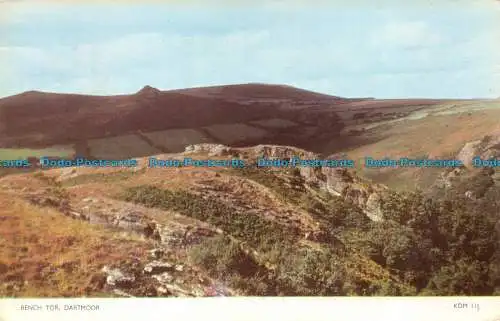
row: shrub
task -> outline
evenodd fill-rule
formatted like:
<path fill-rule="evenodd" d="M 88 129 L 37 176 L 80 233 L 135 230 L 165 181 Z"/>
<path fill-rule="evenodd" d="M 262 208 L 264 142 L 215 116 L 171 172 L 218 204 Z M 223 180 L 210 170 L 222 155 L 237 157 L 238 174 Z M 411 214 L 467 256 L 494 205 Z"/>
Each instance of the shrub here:
<path fill-rule="evenodd" d="M 232 208 L 221 201 L 214 198 L 205 199 L 201 196 L 184 191 L 170 191 L 147 185 L 128 188 L 122 198 L 127 201 L 139 203 L 149 207 L 154 207 L 173 210 L 177 211 L 183 214 L 209 223 L 222 229 L 237 238 L 248 242 L 255 248 L 266 250 L 276 244 L 291 243 L 295 241 L 299 234 L 298 230 L 294 228 L 281 225 L 275 222 L 249 212 L 237 212 Z"/>
<path fill-rule="evenodd" d="M 298 295 L 305 296 L 320 295 L 325 296 L 340 295 L 344 294 L 343 285 L 344 287 L 345 272 L 338 259 L 333 253 L 327 250 L 300 249 L 289 254 L 280 265 L 277 272 L 277 279 L 281 292 L 286 295 Z"/>
<path fill-rule="evenodd" d="M 200 244 L 194 246 L 189 252 L 192 262 L 197 265 L 205 267 L 217 277 L 225 277 L 234 273 L 247 277 L 255 275 L 259 268 L 258 264 L 242 251 L 237 243 L 226 236 L 215 236 L 215 237 L 203 240 Z"/>

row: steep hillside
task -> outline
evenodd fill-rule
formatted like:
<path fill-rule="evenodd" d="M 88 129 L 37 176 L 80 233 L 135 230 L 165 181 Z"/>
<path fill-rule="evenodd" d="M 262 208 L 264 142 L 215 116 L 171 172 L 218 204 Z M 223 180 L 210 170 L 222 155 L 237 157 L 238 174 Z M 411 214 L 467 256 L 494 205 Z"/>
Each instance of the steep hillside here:
<path fill-rule="evenodd" d="M 365 157 L 413 157 L 448 158 L 457 154 L 465 142 L 476 140 L 499 129 L 499 100 L 381 99 L 345 98 L 321 94 L 285 85 L 243 84 L 236 85 L 205 87 L 165 91 L 146 86 L 134 94 L 113 96 L 95 96 L 45 93 L 33 91 L 0 99 L 0 153 L 7 159 L 44 156 L 77 155 L 98 159 L 121 159 L 168 153 L 182 152 L 187 145 L 209 143 L 240 147 L 264 144 L 293 146 L 325 155 L 344 153 L 362 165 Z M 390 169 L 367 169 L 360 165 L 358 175 L 397 189 L 411 190 L 429 187 L 440 174 L 440 170 L 411 168 L 394 171 Z M 1 168 L 0 175 L 11 174 L 13 170 Z"/>
<path fill-rule="evenodd" d="M 452 159 L 457 157 L 466 143 L 480 140 L 485 136 L 490 135 L 495 136 L 500 129 L 500 103 L 496 100 L 467 101 L 439 104 L 411 113 L 405 117 L 379 122 L 367 122 L 363 119 L 358 120 L 359 124 L 354 126 L 346 126 L 341 136 L 345 142 L 340 149 L 359 164 L 363 164 L 365 157 L 396 159 L 400 157 L 433 158 Z M 417 188 L 426 189 L 436 180 L 441 173 L 440 169 L 428 169 L 413 168 L 394 170 L 389 168 L 371 169 L 360 166 L 358 170 L 360 175 L 396 189 L 413 190 Z M 338 143 L 332 143 L 323 147 L 325 152 L 337 148 Z"/>
<path fill-rule="evenodd" d="M 488 214 L 500 210 L 499 203 L 488 203 L 488 211 L 483 211 L 486 203 L 461 197 L 450 203 L 451 198 L 429 199 L 420 194 L 395 193 L 385 187 L 360 178 L 350 169 L 320 168 L 258 168 L 252 165 L 258 157 L 314 159 L 318 154 L 292 147 L 268 145 L 242 148 L 206 144 L 189 146 L 184 153 L 156 155 L 157 159 L 243 159 L 249 165 L 241 168 L 213 167 L 148 167 L 147 158 L 139 159 L 139 166 L 131 168 L 66 168 L 2 177 L 0 181 L 2 204 L 0 212 L 3 239 L 0 260 L 1 295 L 14 296 L 65 295 L 110 296 L 305 295 L 490 295 L 498 292 L 499 231 L 494 230 L 499 218 Z M 75 255 L 82 252 L 89 252 L 89 258 Z M 466 240 L 458 232 L 466 228 Z"/>
<path fill-rule="evenodd" d="M 208 93 L 201 95 L 193 95 L 188 91 L 163 91 L 147 86 L 133 95 L 105 96 L 94 96 L 67 94 L 57 94 L 32 91 L 9 97 L 0 99 L 0 146 L 5 147 L 45 147 L 57 144 L 77 143 L 89 139 L 123 135 L 140 131 L 145 132 L 179 128 L 196 128 L 217 124 L 229 124 L 276 118 L 293 120 L 298 117 L 298 113 L 291 113 L 280 110 L 281 99 L 293 98 L 302 101 L 315 101 L 319 94 L 288 87 L 265 85 L 255 87 L 242 85 L 242 86 L 221 87 L 224 93 L 215 97 L 210 95 L 211 89 L 197 90 Z M 279 101 L 272 100 L 267 102 L 252 101 L 251 97 L 260 96 L 262 92 L 270 94 Z M 329 104 L 347 100 L 336 97 L 323 95 L 323 103 Z M 339 125 L 333 116 L 330 128 L 339 130 Z M 306 111 L 301 117 L 308 118 Z M 234 100 L 235 95 L 240 98 Z"/>
<path fill-rule="evenodd" d="M 110 154 L 117 158 L 139 157 L 166 152 L 181 152 L 188 144 L 219 143 L 234 146 L 250 146 L 260 144 L 290 145 L 315 151 L 329 153 L 361 143 L 350 131 L 357 131 L 357 125 L 368 122 L 372 125 L 391 120 L 403 118 L 416 111 L 429 108 L 444 101 L 438 100 L 380 100 L 364 98 L 345 98 L 322 94 L 284 85 L 244 84 L 236 85 L 205 87 L 165 91 L 146 86 L 134 94 L 111 96 L 96 96 L 69 94 L 60 94 L 32 91 L 0 99 L 0 148 L 34 149 L 33 154 L 39 150 L 57 145 L 71 146 L 73 154 L 97 158 L 108 158 L 107 150 L 112 150 Z M 347 132 L 347 139 L 341 135 L 342 130 Z"/>

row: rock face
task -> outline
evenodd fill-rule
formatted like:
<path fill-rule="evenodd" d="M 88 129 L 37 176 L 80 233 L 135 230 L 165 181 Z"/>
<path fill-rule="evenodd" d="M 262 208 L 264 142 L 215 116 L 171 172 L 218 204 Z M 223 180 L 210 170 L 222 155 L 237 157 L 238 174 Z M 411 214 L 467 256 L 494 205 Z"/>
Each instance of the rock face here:
<path fill-rule="evenodd" d="M 386 189 L 384 186 L 367 182 L 362 180 L 346 168 L 318 167 L 298 167 L 300 175 L 304 180 L 306 184 L 319 187 L 322 190 L 334 195 L 343 197 L 363 209 L 367 215 L 373 220 L 381 220 L 383 215 L 380 206 L 382 196 Z M 286 146 L 264 145 L 260 145 L 252 148 L 252 152 L 260 157 L 285 159 L 290 159 L 294 157 L 298 157 L 302 159 L 325 159 L 318 154 L 293 147 Z M 332 156 L 327 159 L 337 159 L 343 157 L 336 157 Z"/>
<path fill-rule="evenodd" d="M 335 195 L 341 195 L 346 187 L 353 182 L 352 178 L 349 174 L 346 169 L 342 169 L 322 167 L 321 171 L 324 175 L 326 179 L 325 182 L 325 189 L 329 192 Z"/>
<path fill-rule="evenodd" d="M 171 271 L 174 269 L 174 265 L 168 262 L 155 261 L 148 263 L 144 268 L 144 273 L 149 274 L 159 274 L 164 272 Z"/>
<path fill-rule="evenodd" d="M 483 137 L 482 139 L 466 143 L 462 149 L 456 157 L 463 162 L 466 167 L 472 168 L 472 161 L 474 157 L 478 156 L 484 159 L 492 158 L 500 156 L 500 133 L 496 133 Z"/>
<path fill-rule="evenodd" d="M 368 217 L 374 221 L 381 221 L 383 218 L 383 213 L 381 209 L 381 203 L 382 199 L 381 195 L 375 192 L 375 193 L 370 194 L 370 195 L 367 200 L 366 205 L 366 209 L 365 213 L 366 213 Z"/>
<path fill-rule="evenodd" d="M 252 152 L 261 157 L 269 158 L 273 158 L 288 159 L 295 157 L 306 158 L 315 158 L 319 155 L 309 152 L 308 152 L 298 148 L 289 146 L 265 145 L 259 145 L 252 148 Z"/>
<path fill-rule="evenodd" d="M 159 228 L 159 233 L 161 242 L 166 246 L 183 248 L 189 245 L 199 244 L 205 238 L 214 236 L 218 233 L 212 230 L 200 227 L 183 226 L 176 229 L 172 229 L 167 227 Z"/>
<path fill-rule="evenodd" d="M 480 145 L 481 141 L 477 140 L 478 141 L 474 141 L 466 143 L 464 147 L 462 149 L 457 156 L 457 159 L 463 162 L 463 164 L 467 167 L 472 167 L 471 162 L 472 164 L 472 160 L 476 155 L 477 151 L 477 147 Z"/>
<path fill-rule="evenodd" d="M 381 220 L 383 215 L 381 211 L 380 204 L 382 196 L 387 188 L 381 185 L 365 181 L 356 176 L 350 169 L 344 168 L 322 167 L 297 167 L 300 175 L 304 180 L 307 185 L 319 187 L 322 190 L 334 195 L 343 197 L 361 208 L 373 220 Z M 248 157 L 253 160 L 259 157 L 274 159 L 289 160 L 295 157 L 303 159 L 325 159 L 318 154 L 300 149 L 295 147 L 274 145 L 260 145 L 250 148 L 231 148 L 223 145 L 213 144 L 198 144 L 187 146 L 185 153 L 208 153 L 211 155 L 223 156 L 232 155 L 240 155 L 244 154 Z M 345 158 L 338 155 L 332 155 L 327 159 L 336 159 Z M 173 239 L 179 239 L 176 235 Z"/>
<path fill-rule="evenodd" d="M 135 281 L 135 277 L 124 274 L 121 270 L 117 269 L 112 269 L 108 267 L 104 267 L 102 271 L 107 275 L 106 279 L 106 283 L 110 286 L 114 286 L 122 288 L 127 288 L 132 287 Z"/>
<path fill-rule="evenodd" d="M 157 224 L 154 222 L 147 220 L 143 214 L 139 212 L 135 211 L 131 211 L 125 210 L 114 217 L 112 223 L 110 224 L 122 229 L 144 235 L 145 237 L 159 240 L 160 236 Z"/>
<path fill-rule="evenodd" d="M 61 180 L 69 179 L 74 177 L 78 176 L 77 170 L 74 168 L 64 168 L 61 172 L 61 174 L 58 179 Z"/>
<path fill-rule="evenodd" d="M 137 96 L 149 98 L 154 98 L 161 94 L 161 92 L 159 89 L 146 85 L 140 90 L 136 93 Z"/>
<path fill-rule="evenodd" d="M 186 271 L 185 265 L 176 264 L 169 262 L 156 260 L 148 263 L 142 267 L 142 273 L 137 273 L 133 266 L 127 266 L 116 268 L 105 266 L 102 270 L 105 280 L 105 286 L 115 294 L 123 297 L 146 296 L 164 296 L 187 297 L 193 297 L 206 296 L 204 289 L 208 279 L 200 276 L 197 281 L 193 282 L 193 270 Z M 142 264 L 138 265 L 139 269 Z"/>
<path fill-rule="evenodd" d="M 440 176 L 436 181 L 432 187 L 443 191 L 452 188 L 458 184 L 466 182 L 477 169 L 473 165 L 473 160 L 475 157 L 479 157 L 483 160 L 491 160 L 500 158 L 500 133 L 493 133 L 490 135 L 484 136 L 482 139 L 466 143 L 457 155 L 456 158 L 464 163 L 464 167 L 456 168 L 442 172 Z M 469 189 L 468 191 L 464 192 L 464 196 L 470 199 L 475 199 L 479 196 Z M 500 176 L 496 176 L 494 170 L 491 177 L 498 182 Z"/>
<path fill-rule="evenodd" d="M 361 208 L 369 218 L 375 221 L 379 221 L 384 217 L 381 209 L 381 201 L 383 196 L 387 189 L 385 186 L 364 181 L 355 175 L 349 170 L 345 168 L 331 168 L 323 167 L 321 170 L 320 187 L 333 195 L 340 196 Z"/>

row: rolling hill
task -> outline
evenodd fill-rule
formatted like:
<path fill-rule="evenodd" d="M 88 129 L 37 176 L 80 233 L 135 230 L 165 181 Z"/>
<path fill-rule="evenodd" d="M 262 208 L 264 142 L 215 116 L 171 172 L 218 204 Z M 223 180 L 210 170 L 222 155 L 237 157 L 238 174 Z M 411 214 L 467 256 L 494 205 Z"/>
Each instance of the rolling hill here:
<path fill-rule="evenodd" d="M 184 128 L 198 128 L 215 124 L 229 124 L 277 118 L 293 120 L 298 119 L 307 121 L 308 114 L 298 116 L 296 112 L 288 112 L 280 109 L 282 99 L 286 100 L 314 102 L 321 98 L 320 104 L 326 107 L 331 105 L 348 101 L 346 99 L 309 92 L 294 88 L 266 85 L 225 86 L 219 95 L 212 95 L 214 88 L 173 91 L 163 91 L 147 86 L 134 94 L 113 96 L 95 96 L 68 94 L 57 94 L 32 91 L 9 97 L 0 99 L 0 132 L 2 137 L 0 143 L 1 147 L 46 147 L 52 145 L 73 143 L 98 138 L 123 135 L 132 133 Z M 332 116 L 330 126 L 332 131 L 338 129 L 336 118 Z M 272 100 L 264 101 L 251 101 L 256 97 L 264 95 Z"/>
<path fill-rule="evenodd" d="M 271 144 L 299 147 L 325 155 L 344 153 L 358 161 L 367 155 L 447 157 L 458 152 L 465 142 L 477 139 L 498 128 L 499 100 L 394 99 L 348 98 L 323 94 L 283 85 L 248 84 L 192 88 L 162 91 L 147 85 L 133 95 L 97 96 L 49 93 L 32 91 L 0 99 L 0 147 L 10 156 L 17 148 L 22 156 L 31 150 L 34 157 L 48 150 L 64 150 L 64 155 L 75 154 L 93 158 L 122 158 L 139 157 L 161 153 L 182 152 L 188 144 L 217 143 L 237 147 Z M 396 175 L 388 175 L 383 171 L 371 172 L 360 169 L 362 175 L 382 183 L 404 188 L 425 187 L 433 181 L 438 173 L 428 171 L 424 174 L 410 170 L 402 170 Z M 400 184 L 411 179 L 414 185 Z M 437 133 L 437 139 L 425 133 Z"/>
<path fill-rule="evenodd" d="M 128 168 L 71 168 L 13 170 L 1 169 L 0 186 L 0 295 L 17 297 L 60 296 L 208 296 L 213 295 L 302 296 L 357 295 L 497 295 L 500 290 L 500 242 L 500 178 L 496 170 L 465 167 L 454 169 L 384 169 L 311 167 L 291 168 L 257 168 L 254 164 L 258 157 L 317 159 L 349 158 L 361 164 L 364 156 L 458 158 L 469 163 L 472 156 L 499 157 L 500 109 L 499 100 L 467 100 L 342 98 L 279 85 L 249 84 L 162 91 L 148 86 L 131 95 L 99 96 L 29 92 L 0 99 L 0 155 L 5 159 L 46 156 L 63 157 L 81 156 L 109 159 L 137 158 L 139 166 Z M 229 161 L 235 157 L 248 163 L 243 167 L 148 167 L 149 157 L 171 161 L 187 158 Z"/>

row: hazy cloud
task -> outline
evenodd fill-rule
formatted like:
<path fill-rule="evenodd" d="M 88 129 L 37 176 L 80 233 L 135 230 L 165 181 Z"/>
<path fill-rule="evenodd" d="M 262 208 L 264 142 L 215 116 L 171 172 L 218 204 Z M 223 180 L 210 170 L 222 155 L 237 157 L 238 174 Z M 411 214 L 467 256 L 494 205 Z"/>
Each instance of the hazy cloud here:
<path fill-rule="evenodd" d="M 32 89 L 97 93 L 122 93 L 134 91 L 147 84 L 166 89 L 204 85 L 245 82 L 285 83 L 338 95 L 387 97 L 422 96 L 474 96 L 491 95 L 492 82 L 498 79 L 498 67 L 500 63 L 500 42 L 495 24 L 491 10 L 469 12 L 465 10 L 448 10 L 446 16 L 436 15 L 437 9 L 422 11 L 417 15 L 401 6 L 385 11 L 369 7 L 362 10 L 339 10 L 311 7 L 290 11 L 273 6 L 272 10 L 254 8 L 250 10 L 225 9 L 183 10 L 182 5 L 167 11 L 165 6 L 120 6 L 119 10 L 106 13 L 107 19 L 103 19 L 102 7 L 83 6 L 69 10 L 62 6 L 46 6 L 40 11 L 26 8 L 17 10 L 13 21 L 0 21 L 2 30 L 8 31 L 6 37 L 0 38 L 0 69 L 7 72 L 9 79 L 1 82 L 0 96 Z"/>
<path fill-rule="evenodd" d="M 427 23 L 419 21 L 400 21 L 398 22 L 390 22 L 377 30 L 376 29 L 371 37 L 371 41 L 372 45 L 384 47 L 399 47 L 408 49 L 425 47 L 439 45 L 442 41 L 442 35 L 440 35 L 438 31 L 429 26 Z"/>

